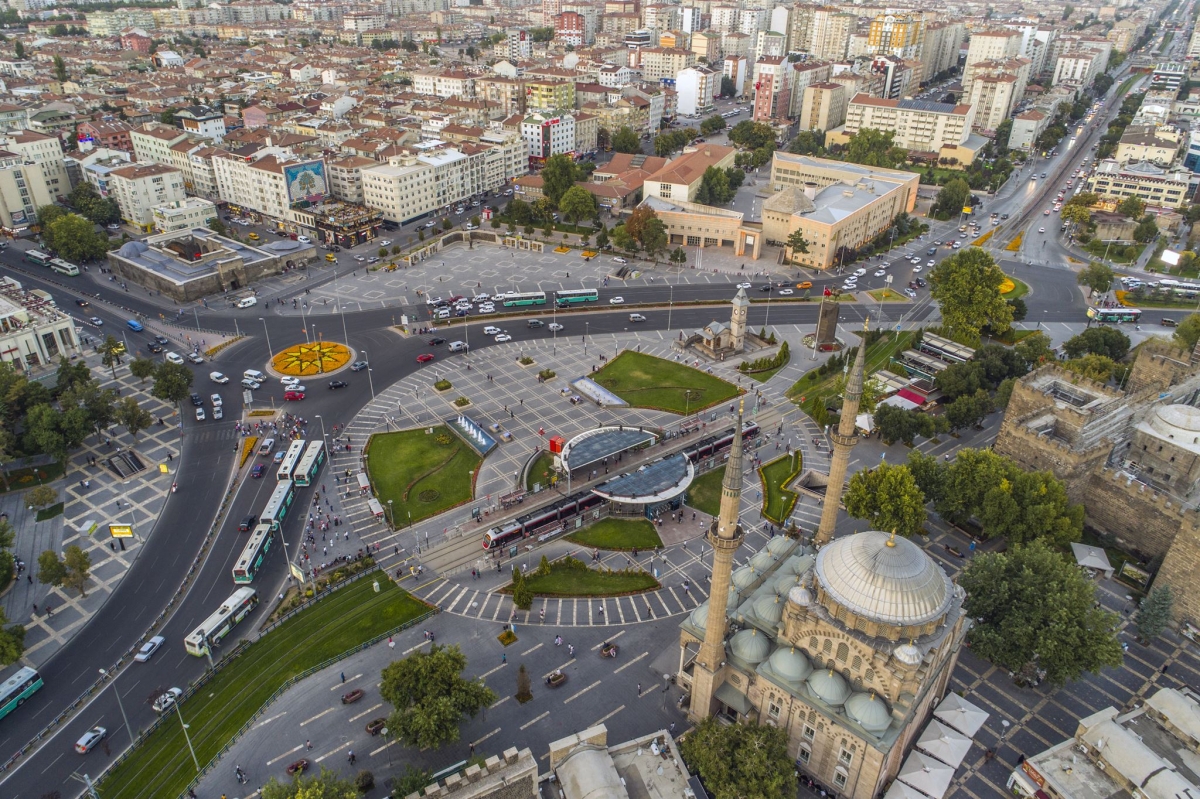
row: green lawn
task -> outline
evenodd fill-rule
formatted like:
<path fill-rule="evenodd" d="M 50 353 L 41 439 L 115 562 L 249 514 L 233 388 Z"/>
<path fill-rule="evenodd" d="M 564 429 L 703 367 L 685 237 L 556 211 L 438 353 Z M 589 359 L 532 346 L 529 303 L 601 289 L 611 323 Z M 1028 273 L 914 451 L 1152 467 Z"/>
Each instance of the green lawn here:
<path fill-rule="evenodd" d="M 1029 289 L 1028 285 L 1022 281 L 1010 275 L 1006 275 L 1014 283 L 1014 289 L 1010 292 L 1001 296 L 1006 300 L 1011 300 L 1023 297 L 1028 293 Z"/>
<path fill-rule="evenodd" d="M 64 512 L 64 502 L 59 502 L 46 508 L 39 510 L 36 515 L 35 521 L 40 522 L 54 518 Z"/>
<path fill-rule="evenodd" d="M 902 301 L 908 298 L 889 288 L 870 290 L 866 293 L 875 301 Z"/>
<path fill-rule="evenodd" d="M 568 536 L 569 541 L 589 547 L 610 550 L 653 549 L 660 546 L 662 542 L 653 523 L 644 518 L 616 518 L 610 517 L 601 520 Z"/>
<path fill-rule="evenodd" d="M 379 573 L 380 592 L 374 592 L 374 578 L 366 576 L 299 613 L 254 643 L 182 705 L 182 715 L 188 724 L 192 744 L 202 765 L 215 758 L 244 724 L 289 679 L 425 614 L 430 609 Z M 99 794 L 107 799 L 138 799 L 182 795 L 195 774 L 179 722 L 173 718 L 150 734 L 126 761 L 115 767 L 99 786 Z M 226 642 L 232 647 L 237 631 Z M 182 640 L 169 645 L 182 649 Z M 282 763 L 275 770 L 282 774 Z"/>
<path fill-rule="evenodd" d="M 697 510 L 712 516 L 716 516 L 719 510 L 722 483 L 725 472 L 725 466 L 723 465 L 718 468 L 704 474 L 696 478 L 688 489 L 687 504 Z"/>
<path fill-rule="evenodd" d="M 837 393 L 837 386 L 842 374 L 841 369 L 809 380 L 809 375 L 817 375 L 817 370 L 813 370 L 796 382 L 787 392 L 787 396 L 798 404 L 805 413 L 813 417 L 815 409 L 820 407 Z M 912 332 L 904 331 L 897 336 L 889 333 L 881 338 L 868 348 L 865 369 L 867 375 L 886 367 L 895 353 L 907 349 L 912 339 Z"/>
<path fill-rule="evenodd" d="M 526 482 L 526 490 L 532 491 L 535 484 L 540 483 L 543 489 L 549 486 L 551 477 L 554 473 L 553 468 L 553 455 L 547 451 L 543 451 L 537 458 L 530 468 Z"/>
<path fill-rule="evenodd" d="M 469 500 L 473 497 L 474 481 L 473 474 L 483 462 L 476 452 L 444 426 L 438 426 L 429 434 L 423 429 L 371 435 L 368 446 L 368 474 L 377 497 L 385 507 L 390 499 L 393 503 L 394 523 L 398 528 L 408 524 L 410 513 L 412 522 L 423 520 Z"/>
<path fill-rule="evenodd" d="M 1010 327 L 1009 331 L 1001 336 L 990 336 L 992 341 L 999 342 L 1010 346 L 1014 345 L 1027 337 L 1039 332 L 1037 329 L 1020 329 Z"/>
<path fill-rule="evenodd" d="M 763 485 L 763 515 L 776 524 L 782 524 L 790 515 L 798 496 L 795 492 L 782 487 L 797 475 L 802 466 L 802 459 L 798 451 L 791 456 L 783 456 L 763 465 L 759 470 Z"/>
<path fill-rule="evenodd" d="M 4 477 L 7 482 L 8 488 L 4 489 L 4 482 L 0 480 L 0 494 L 6 491 L 18 491 L 34 487 L 41 484 L 54 481 L 63 476 L 63 463 L 57 461 L 49 464 L 37 467 L 17 469 L 5 473 Z"/>
<path fill-rule="evenodd" d="M 593 597 L 623 595 L 658 589 L 659 583 L 651 574 L 639 570 L 621 571 L 604 571 L 593 569 L 580 570 L 561 566 L 556 563 L 551 563 L 551 572 L 547 575 L 527 575 L 526 581 L 535 596 L 588 596 Z"/>
<path fill-rule="evenodd" d="M 739 389 L 732 384 L 686 365 L 648 355 L 626 350 L 590 377 L 594 380 L 626 401 L 632 406 L 656 409 L 681 414 L 693 412 L 733 399 L 739 395 Z"/>

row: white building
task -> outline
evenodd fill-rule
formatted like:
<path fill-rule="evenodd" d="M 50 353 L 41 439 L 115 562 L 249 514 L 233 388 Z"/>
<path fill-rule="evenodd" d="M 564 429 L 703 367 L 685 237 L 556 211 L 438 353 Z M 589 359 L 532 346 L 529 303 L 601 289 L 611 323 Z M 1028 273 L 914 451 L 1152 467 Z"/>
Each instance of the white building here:
<path fill-rule="evenodd" d="M 210 201 L 199 197 L 187 197 L 181 200 L 176 200 L 163 205 L 155 206 L 152 210 L 153 225 L 156 232 L 164 233 L 190 229 L 197 227 L 205 227 L 218 216 L 216 205 Z"/>
<path fill-rule="evenodd" d="M 713 98 L 719 93 L 722 74 L 706 66 L 687 67 L 679 72 L 676 79 L 677 109 L 679 114 L 687 116 L 706 114 L 712 111 L 714 107 Z"/>
<path fill-rule="evenodd" d="M 12 365 L 17 372 L 24 372 L 30 367 L 51 365 L 60 357 L 80 354 L 80 343 L 73 319 L 58 309 L 44 292 L 25 291 L 20 283 L 7 276 L 0 276 L 0 360 Z"/>
<path fill-rule="evenodd" d="M 120 208 L 122 218 L 128 222 L 144 227 L 150 227 L 154 222 L 153 209 L 158 206 L 184 200 L 186 195 L 182 173 L 176 168 L 160 164 L 135 164 L 111 170 L 107 175 L 109 198 L 115 200 Z"/>
<path fill-rule="evenodd" d="M 573 153 L 575 148 L 575 118 L 568 114 L 557 116 L 548 116 L 540 114 L 532 114 L 521 121 L 521 134 L 527 146 L 527 152 L 531 163 L 540 163 L 555 155 Z"/>
<path fill-rule="evenodd" d="M 63 200 L 71 188 L 61 144 L 58 137 L 27 130 L 10 132 L 0 142 L 3 148 L 41 166 L 50 192 L 56 199 Z"/>
<path fill-rule="evenodd" d="M 925 101 L 889 100 L 859 94 L 852 98 L 847 108 L 845 134 L 852 135 L 865 128 L 894 132 L 894 143 L 899 147 L 920 152 L 938 152 L 947 145 L 964 144 L 971 133 L 974 109 L 971 105 L 955 105 Z"/>

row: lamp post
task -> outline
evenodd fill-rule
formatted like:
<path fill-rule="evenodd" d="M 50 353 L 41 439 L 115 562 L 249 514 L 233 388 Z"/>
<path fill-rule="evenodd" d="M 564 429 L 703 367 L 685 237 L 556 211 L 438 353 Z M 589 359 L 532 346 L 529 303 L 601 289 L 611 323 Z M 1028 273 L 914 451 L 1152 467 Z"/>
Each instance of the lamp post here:
<path fill-rule="evenodd" d="M 187 744 L 193 760 L 194 765 L 198 774 L 201 770 L 195 753 L 188 734 L 189 725 L 186 724 L 182 718 L 181 711 L 181 703 L 176 701 L 175 705 L 176 713 L 180 721 Z"/>
<path fill-rule="evenodd" d="M 367 351 L 363 350 L 364 361 L 365 360 L 367 364 L 367 368 L 368 376 L 372 398 L 373 401 L 375 398 L 375 394 L 373 386 L 373 380 L 371 374 L 371 369 L 369 363 L 369 355 Z"/>
<path fill-rule="evenodd" d="M 273 355 L 273 350 L 270 343 L 269 335 L 269 331 L 266 323 L 264 318 L 260 316 L 259 321 L 263 323 L 264 329 L 264 333 L 266 337 L 269 352 Z"/>
<path fill-rule="evenodd" d="M 326 442 L 326 434 L 322 415 L 316 415 L 315 418 L 321 420 L 322 438 L 322 442 Z"/>
<path fill-rule="evenodd" d="M 114 682 L 113 685 L 114 691 L 121 714 L 132 744 L 133 742 L 133 736 L 131 727 L 129 725 L 127 717 L 123 707 L 119 691 L 119 687 Z M 99 672 L 103 677 L 107 677 L 108 673 L 106 669 L 100 667 Z"/>
<path fill-rule="evenodd" d="M 395 529 L 394 516 L 393 504 L 393 500 L 389 499 L 387 504 L 388 506 L 389 522 L 393 529 Z"/>
<path fill-rule="evenodd" d="M 586 351 L 587 341 L 589 326 L 589 322 L 585 321 L 585 332 L 583 344 L 584 344 L 583 351 L 586 356 Z"/>

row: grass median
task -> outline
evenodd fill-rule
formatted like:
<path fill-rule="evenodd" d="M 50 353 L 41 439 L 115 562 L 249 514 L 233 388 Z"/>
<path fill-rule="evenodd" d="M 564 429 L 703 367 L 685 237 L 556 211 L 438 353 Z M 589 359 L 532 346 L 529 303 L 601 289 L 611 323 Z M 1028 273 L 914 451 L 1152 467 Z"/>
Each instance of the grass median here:
<path fill-rule="evenodd" d="M 725 466 L 723 465 L 694 479 L 688 491 L 686 504 L 695 509 L 711 516 L 716 516 L 719 512 L 722 484 L 725 473 Z"/>
<path fill-rule="evenodd" d="M 483 459 L 461 439 L 444 426 L 436 426 L 431 434 L 422 429 L 371 435 L 368 451 L 367 471 L 378 499 L 385 507 L 392 500 L 393 525 L 400 526 L 429 518 L 472 499 L 474 487 L 474 475 Z"/>
<path fill-rule="evenodd" d="M 296 615 L 255 642 L 182 705 L 182 715 L 188 726 L 196 756 L 202 765 L 215 758 L 247 721 L 286 681 L 367 641 L 426 613 L 430 609 L 379 573 L 380 592 L 375 593 L 372 576 L 365 577 L 339 590 Z M 181 795 L 196 775 L 178 719 L 168 719 L 99 784 L 100 794 L 108 799 L 138 799 Z"/>
<path fill-rule="evenodd" d="M 764 465 L 759 470 L 763 484 L 764 501 L 762 515 L 776 524 L 782 525 L 790 515 L 797 499 L 797 493 L 784 487 L 798 475 L 802 465 L 801 454 L 797 451 L 790 456 L 783 456 Z"/>
<path fill-rule="evenodd" d="M 661 540 L 653 523 L 644 518 L 626 519 L 607 517 L 568 536 L 568 540 L 587 547 L 609 550 L 648 550 L 661 546 Z"/>
<path fill-rule="evenodd" d="M 626 350 L 597 372 L 591 375 L 592 379 L 633 406 L 661 410 L 679 414 L 695 412 L 739 396 L 739 389 L 733 384 L 681 363 Z"/>
<path fill-rule="evenodd" d="M 549 574 L 529 573 L 524 579 L 534 596 L 576 597 L 580 596 L 599 597 L 628 595 L 657 589 L 661 585 L 650 573 L 636 569 L 613 571 L 588 568 L 577 560 L 574 566 L 560 560 L 551 563 Z M 512 591 L 512 585 L 503 590 Z"/>

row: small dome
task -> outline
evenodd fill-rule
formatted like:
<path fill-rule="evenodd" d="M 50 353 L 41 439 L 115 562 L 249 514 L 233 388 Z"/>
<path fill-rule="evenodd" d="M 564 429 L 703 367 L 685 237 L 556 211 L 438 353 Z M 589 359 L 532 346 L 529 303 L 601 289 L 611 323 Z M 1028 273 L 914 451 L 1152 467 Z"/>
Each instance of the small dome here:
<path fill-rule="evenodd" d="M 793 683 L 800 683 L 809 677 L 812 672 L 812 667 L 805 655 L 798 651 L 793 647 L 780 647 L 769 657 L 769 664 L 773 672 L 783 680 Z"/>
<path fill-rule="evenodd" d="M 702 630 L 706 629 L 706 625 L 710 606 L 707 600 L 692 611 L 689 617 L 690 623 L 695 627 Z"/>
<path fill-rule="evenodd" d="M 788 592 L 788 600 L 801 607 L 807 607 L 812 604 L 813 599 L 808 589 L 802 584 L 798 584 Z"/>
<path fill-rule="evenodd" d="M 842 706 L 850 694 L 850 689 L 846 680 L 839 674 L 831 669 L 814 672 L 807 680 L 807 685 L 810 692 L 819 699 L 831 706 Z"/>
<path fill-rule="evenodd" d="M 766 550 L 773 555 L 778 555 L 791 547 L 792 540 L 784 536 L 776 536 L 769 541 L 766 546 Z"/>
<path fill-rule="evenodd" d="M 788 559 L 784 566 L 785 570 L 797 575 L 803 575 L 811 569 L 815 560 L 814 556 L 810 554 L 804 554 L 806 555 L 794 556 Z"/>
<path fill-rule="evenodd" d="M 119 256 L 129 258 L 134 258 L 141 255 L 150 249 L 144 242 L 138 241 L 129 241 L 121 246 L 117 251 Z"/>
<path fill-rule="evenodd" d="M 735 571 L 732 576 L 732 580 L 733 584 L 739 591 L 743 591 L 751 586 L 758 578 L 756 571 L 752 566 L 743 566 Z"/>
<path fill-rule="evenodd" d="M 731 582 L 729 589 L 727 604 L 727 608 L 734 609 L 740 606 L 741 602 L 742 591 L 733 583 Z"/>
<path fill-rule="evenodd" d="M 768 550 L 764 549 L 758 552 L 750 559 L 749 564 L 758 572 L 764 572 L 774 563 L 775 559 Z"/>
<path fill-rule="evenodd" d="M 785 573 L 776 578 L 773 582 L 772 586 L 775 593 L 781 596 L 786 596 L 791 589 L 800 583 L 800 575 Z"/>
<path fill-rule="evenodd" d="M 839 605 L 857 614 L 884 624 L 902 626 L 925 624 L 944 617 L 953 599 L 952 584 L 943 569 L 917 545 L 907 539 L 877 531 L 869 531 L 835 539 L 820 550 L 816 562 L 817 577 L 828 596 Z"/>
<path fill-rule="evenodd" d="M 845 702 L 845 710 L 848 717 L 869 732 L 878 735 L 887 730 L 891 723 L 891 713 L 885 702 L 877 697 L 874 693 L 856 692 Z"/>
<path fill-rule="evenodd" d="M 754 629 L 746 629 L 736 634 L 731 640 L 730 649 L 732 655 L 749 664 L 755 666 L 765 660 L 768 656 L 770 645 L 769 639 L 764 635 L 758 635 L 758 631 Z"/>
<path fill-rule="evenodd" d="M 906 643 L 896 648 L 893 653 L 894 657 L 903 664 L 911 666 L 919 665 L 923 659 L 922 653 L 911 643 Z"/>
<path fill-rule="evenodd" d="M 782 617 L 784 606 L 783 600 L 777 595 L 766 594 L 758 598 L 753 605 L 754 611 L 758 618 L 764 622 L 775 625 L 779 623 Z"/>

